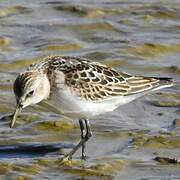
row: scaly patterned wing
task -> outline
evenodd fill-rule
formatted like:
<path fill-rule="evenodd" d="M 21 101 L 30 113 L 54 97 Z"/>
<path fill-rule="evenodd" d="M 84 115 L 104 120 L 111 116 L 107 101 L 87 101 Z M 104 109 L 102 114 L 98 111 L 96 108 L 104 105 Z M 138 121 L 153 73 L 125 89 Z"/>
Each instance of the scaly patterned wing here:
<path fill-rule="evenodd" d="M 29 67 L 29 71 L 36 69 L 40 71 L 46 72 L 50 78 L 51 84 L 56 84 L 54 83 L 56 76 L 55 78 L 54 72 L 62 72 L 65 76 L 65 82 L 76 94 L 78 96 L 85 99 L 95 101 L 113 97 L 116 96 L 126 96 L 144 92 L 148 91 L 161 86 L 162 79 L 146 77 L 137 76 L 133 76 L 129 74 L 122 72 L 121 73 L 114 70 L 114 69 L 100 63 L 90 61 L 86 59 L 82 58 L 63 56 L 49 56 L 39 63 Z M 168 82 L 165 80 L 164 78 L 164 82 Z"/>
<path fill-rule="evenodd" d="M 105 99 L 110 98 L 116 96 L 127 96 L 141 93 L 143 96 L 143 92 L 146 93 L 146 92 L 154 90 L 167 85 L 172 84 L 171 80 L 167 78 L 144 77 L 140 76 L 133 76 L 129 74 L 122 72 L 120 73 L 115 71 L 115 70 L 100 63 L 90 62 L 87 63 L 78 65 L 78 67 L 73 71 L 66 72 L 66 83 L 75 91 L 78 96 L 84 98 L 88 100 L 96 101 Z"/>
<path fill-rule="evenodd" d="M 151 78 L 138 76 L 133 76 L 126 73 L 120 73 L 115 71 L 114 69 L 100 63 L 95 62 L 91 62 L 86 59 L 82 59 L 69 57 L 61 57 L 61 66 L 57 63 L 60 61 L 52 61 L 50 66 L 56 67 L 65 74 L 65 78 L 66 84 L 72 88 L 72 89 L 79 97 L 94 101 L 101 100 L 112 97 L 117 96 L 125 96 L 138 93 L 147 91 L 155 87 L 159 86 L 159 80 L 155 78 Z M 62 63 L 63 59 L 65 63 Z"/>
<path fill-rule="evenodd" d="M 67 85 L 71 87 L 77 94 L 78 96 L 86 99 L 95 101 L 105 99 L 109 97 L 120 95 L 124 95 L 127 91 L 126 89 L 130 87 L 125 83 L 125 79 L 123 78 L 121 74 L 118 73 L 114 70 L 102 64 L 93 62 L 91 62 L 87 64 L 82 64 L 78 66 L 78 67 L 75 72 L 71 71 L 67 73 L 66 74 L 66 81 Z"/>

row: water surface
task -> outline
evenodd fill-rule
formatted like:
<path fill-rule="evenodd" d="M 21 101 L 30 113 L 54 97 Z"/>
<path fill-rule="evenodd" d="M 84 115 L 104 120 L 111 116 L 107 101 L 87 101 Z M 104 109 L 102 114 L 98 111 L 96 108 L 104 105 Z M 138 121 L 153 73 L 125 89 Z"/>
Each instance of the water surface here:
<path fill-rule="evenodd" d="M 14 179 L 18 180 L 35 179 L 108 179 L 136 180 L 144 179 L 151 180 L 180 179 L 179 163 L 180 159 L 180 118 L 180 90 L 179 86 L 180 70 L 180 2 L 176 0 L 172 1 L 168 0 L 164 1 L 150 0 L 141 1 L 135 0 L 114 0 L 84 1 L 80 0 L 72 1 L 59 1 L 39 0 L 35 1 L 9 0 L 1 0 L 0 7 L 0 125 L 0 179 Z M 122 107 L 111 113 L 92 119 L 91 123 L 93 134 L 87 145 L 87 151 L 88 157 L 86 162 L 80 160 L 80 152 L 76 153 L 72 160 L 60 165 L 58 160 L 78 142 L 80 133 L 77 121 L 73 121 L 60 117 L 38 105 L 26 108 L 18 119 L 16 127 L 10 130 L 9 126 L 10 116 L 15 108 L 15 100 L 12 90 L 12 84 L 18 73 L 23 71 L 30 64 L 49 54 L 66 55 L 90 58 L 95 61 L 102 62 L 119 70 L 134 74 L 152 76 L 173 77 L 178 85 L 146 96 Z"/>

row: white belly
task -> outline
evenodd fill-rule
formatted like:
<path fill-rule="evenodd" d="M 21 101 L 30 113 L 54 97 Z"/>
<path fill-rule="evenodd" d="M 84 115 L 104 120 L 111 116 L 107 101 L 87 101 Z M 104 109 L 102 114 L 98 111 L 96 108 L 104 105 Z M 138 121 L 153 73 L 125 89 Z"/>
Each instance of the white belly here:
<path fill-rule="evenodd" d="M 111 111 L 112 111 L 121 105 L 125 104 L 133 100 L 134 98 L 126 96 L 127 97 L 121 97 L 117 96 L 112 98 L 107 99 L 98 101 L 89 101 L 81 99 L 79 97 L 72 95 L 71 91 L 66 89 L 67 90 L 60 90 L 62 91 L 54 92 L 50 101 L 44 101 L 46 107 L 58 114 L 59 114 L 70 117 L 79 118 L 89 118 L 93 116 L 97 116 L 97 115 Z"/>

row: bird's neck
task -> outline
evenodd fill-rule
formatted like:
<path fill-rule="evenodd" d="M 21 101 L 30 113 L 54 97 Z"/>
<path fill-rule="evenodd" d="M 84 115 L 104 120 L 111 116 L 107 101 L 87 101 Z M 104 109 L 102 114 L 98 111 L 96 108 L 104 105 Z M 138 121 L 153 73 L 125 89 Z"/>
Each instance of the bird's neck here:
<path fill-rule="evenodd" d="M 48 75 L 44 75 L 41 85 L 42 87 L 42 91 L 44 98 L 44 100 L 49 98 L 50 94 L 50 82 L 47 76 Z"/>

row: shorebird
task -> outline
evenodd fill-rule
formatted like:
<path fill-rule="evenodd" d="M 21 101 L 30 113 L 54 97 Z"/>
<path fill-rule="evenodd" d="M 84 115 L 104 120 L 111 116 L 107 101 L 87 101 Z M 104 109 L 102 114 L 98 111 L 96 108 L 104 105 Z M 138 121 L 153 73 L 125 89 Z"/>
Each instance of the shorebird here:
<path fill-rule="evenodd" d="M 72 118 L 78 118 L 81 132 L 81 141 L 64 157 L 71 158 L 74 153 L 81 147 L 82 149 L 82 158 L 85 159 L 85 145 L 86 143 L 92 135 L 89 122 L 89 118 L 108 112 L 115 110 L 116 108 L 152 91 L 172 86 L 173 82 L 171 78 L 150 77 L 146 77 L 138 75 L 133 75 L 123 72 L 117 72 L 116 70 L 101 63 L 96 62 L 92 62 L 87 59 L 67 56 L 49 56 L 44 58 L 41 62 L 38 62 L 29 66 L 26 71 L 19 74 L 14 83 L 13 88 L 17 103 L 16 109 L 10 124 L 11 129 L 14 125 L 17 117 L 22 109 L 30 105 L 42 102 L 48 109 L 60 115 Z"/>

